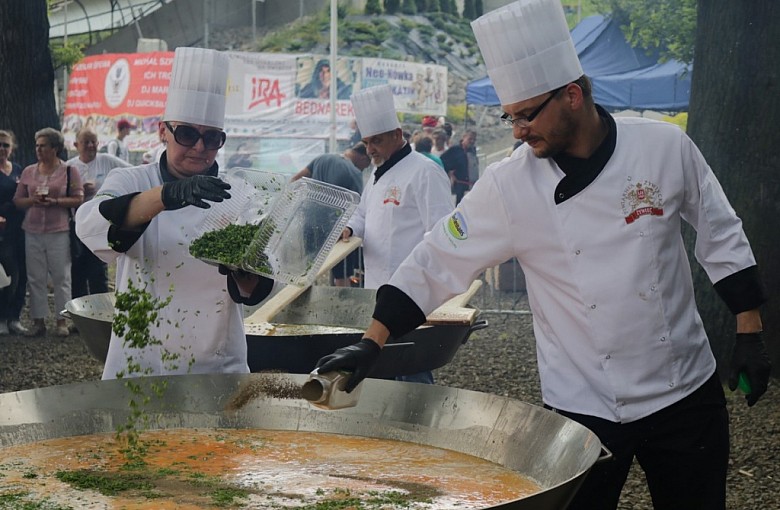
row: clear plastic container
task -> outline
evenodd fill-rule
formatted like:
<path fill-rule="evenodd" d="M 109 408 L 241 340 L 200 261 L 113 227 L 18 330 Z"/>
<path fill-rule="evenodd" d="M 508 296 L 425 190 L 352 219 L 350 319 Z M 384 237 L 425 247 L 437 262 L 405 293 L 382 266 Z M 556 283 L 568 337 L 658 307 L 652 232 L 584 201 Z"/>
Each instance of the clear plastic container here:
<path fill-rule="evenodd" d="M 231 185 L 229 192 L 232 198 L 219 202 L 211 202 L 205 219 L 200 226 L 195 237 L 196 240 L 207 233 L 224 229 L 230 225 L 259 225 L 271 209 L 274 200 L 284 187 L 285 177 L 280 175 L 237 168 L 220 173 L 219 178 Z M 201 260 L 213 265 L 224 265 L 233 270 L 242 269 L 243 262 L 234 264 L 221 260 L 203 257 L 197 257 Z"/>
<path fill-rule="evenodd" d="M 233 264 L 211 258 L 197 257 L 205 262 L 215 265 L 222 264 L 233 270 L 240 269 L 271 278 L 284 283 L 302 286 L 310 284 L 335 243 L 339 238 L 349 218 L 359 203 L 360 195 L 340 187 L 306 178 L 288 184 L 284 175 L 233 167 L 219 176 L 231 185 L 231 198 L 222 202 L 212 203 L 207 216 L 198 232 L 196 239 L 209 232 L 224 229 L 230 225 L 259 225 L 259 230 L 246 248 L 239 264 Z"/>
<path fill-rule="evenodd" d="M 285 283 L 304 286 L 312 283 L 320 267 L 337 241 L 360 200 L 360 195 L 340 187 L 307 178 L 303 178 L 289 184 L 275 199 L 268 215 L 261 224 L 260 231 L 249 248 L 244 269 Z"/>

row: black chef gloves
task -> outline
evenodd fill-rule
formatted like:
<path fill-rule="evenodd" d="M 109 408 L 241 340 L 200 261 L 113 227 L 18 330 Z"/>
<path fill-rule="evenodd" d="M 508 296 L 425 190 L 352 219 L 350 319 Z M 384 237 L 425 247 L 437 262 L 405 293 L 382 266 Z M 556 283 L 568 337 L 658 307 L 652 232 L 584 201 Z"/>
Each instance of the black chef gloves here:
<path fill-rule="evenodd" d="M 195 176 L 164 183 L 162 189 L 162 201 L 166 210 L 176 210 L 191 205 L 205 209 L 211 206 L 205 201 L 220 202 L 231 197 L 226 190 L 230 189 L 231 185 L 215 177 L 203 175 L 193 175 Z"/>
<path fill-rule="evenodd" d="M 760 333 L 738 333 L 732 354 L 728 380 L 729 387 L 733 392 L 738 386 L 740 373 L 744 373 L 750 386 L 750 391 L 746 396 L 748 406 L 753 406 L 766 391 L 771 370 L 771 363 Z"/>
<path fill-rule="evenodd" d="M 363 338 L 357 343 L 344 347 L 338 349 L 331 354 L 323 357 L 317 363 L 316 367 L 319 373 L 325 373 L 338 370 L 344 370 L 352 372 L 345 387 L 345 392 L 350 393 L 360 382 L 367 377 L 378 359 L 381 352 L 381 347 L 375 342 L 367 338 Z"/>

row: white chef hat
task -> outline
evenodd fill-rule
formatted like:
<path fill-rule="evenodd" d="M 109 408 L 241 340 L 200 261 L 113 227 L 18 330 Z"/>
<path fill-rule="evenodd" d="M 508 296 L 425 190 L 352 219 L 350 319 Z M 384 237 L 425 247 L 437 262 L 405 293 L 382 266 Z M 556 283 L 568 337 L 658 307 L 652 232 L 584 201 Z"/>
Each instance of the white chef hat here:
<path fill-rule="evenodd" d="M 574 47 L 560 0 L 519 0 L 492 11 L 473 21 L 471 25 L 487 68 L 488 73 L 501 103 L 505 105 L 522 101 L 553 90 L 577 79 L 584 74 Z"/>
<path fill-rule="evenodd" d="M 361 90 L 352 95 L 351 99 L 359 131 L 362 137 L 368 137 L 397 129 L 401 127 L 396 113 L 391 85 L 381 85 Z"/>
<path fill-rule="evenodd" d="M 163 120 L 184 122 L 223 129 L 224 124 L 229 58 L 226 54 L 214 50 L 188 47 L 177 47 L 175 52 L 165 111 Z"/>

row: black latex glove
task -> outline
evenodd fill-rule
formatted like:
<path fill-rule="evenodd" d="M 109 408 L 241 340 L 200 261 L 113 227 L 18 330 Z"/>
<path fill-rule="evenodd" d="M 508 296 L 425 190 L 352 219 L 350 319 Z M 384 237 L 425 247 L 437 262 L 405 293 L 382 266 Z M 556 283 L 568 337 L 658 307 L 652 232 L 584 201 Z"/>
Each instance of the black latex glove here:
<path fill-rule="evenodd" d="M 231 185 L 215 177 L 203 175 L 196 175 L 186 178 L 164 183 L 162 190 L 162 201 L 166 210 L 176 210 L 191 205 L 206 209 L 211 206 L 205 201 L 221 202 L 225 199 L 229 199 L 230 195 L 226 190 L 230 189 Z"/>
<path fill-rule="evenodd" d="M 766 391 L 771 370 L 771 363 L 763 342 L 760 333 L 738 334 L 731 358 L 728 386 L 733 392 L 738 386 L 739 374 L 744 371 L 751 388 L 750 394 L 746 395 L 748 406 L 753 406 Z"/>
<path fill-rule="evenodd" d="M 220 274 L 227 275 L 227 286 L 228 292 L 232 300 L 237 303 L 253 306 L 257 304 L 268 296 L 273 289 L 274 283 L 272 279 L 268 278 L 241 270 L 232 270 L 225 266 L 220 264 L 218 268 Z M 247 285 L 253 286 L 253 290 L 249 296 L 242 296 L 237 281 L 241 281 Z"/>
<path fill-rule="evenodd" d="M 338 349 L 331 354 L 323 357 L 317 362 L 316 367 L 320 373 L 325 373 L 338 370 L 344 370 L 352 372 L 345 387 L 345 392 L 350 393 L 368 375 L 376 362 L 381 352 L 381 347 L 375 342 L 366 338 L 362 338 L 358 343 L 344 347 Z"/>

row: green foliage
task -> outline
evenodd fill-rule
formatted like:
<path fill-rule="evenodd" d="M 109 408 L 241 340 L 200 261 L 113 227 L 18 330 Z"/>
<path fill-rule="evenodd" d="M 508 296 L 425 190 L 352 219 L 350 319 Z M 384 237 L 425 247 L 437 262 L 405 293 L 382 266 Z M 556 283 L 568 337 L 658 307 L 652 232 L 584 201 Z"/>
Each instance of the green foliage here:
<path fill-rule="evenodd" d="M 316 16 L 299 19 L 285 28 L 267 35 L 256 42 L 255 50 L 262 52 L 282 52 L 286 53 L 305 52 L 310 50 L 319 44 L 327 43 L 327 36 L 323 35 L 329 28 L 328 16 L 321 12 Z"/>
<path fill-rule="evenodd" d="M 447 108 L 447 113 L 446 117 L 448 121 L 454 124 L 462 124 L 465 118 L 466 112 L 466 103 L 462 104 L 449 104 Z"/>
<path fill-rule="evenodd" d="M 84 45 L 82 44 L 72 44 L 52 43 L 50 47 L 52 57 L 53 65 L 55 69 L 65 66 L 70 71 L 73 65 L 84 57 L 83 51 Z"/>
<path fill-rule="evenodd" d="M 448 14 L 454 15 L 458 14 L 457 8 L 455 0 L 441 0 L 441 12 Z"/>
<path fill-rule="evenodd" d="M 425 35 L 429 38 L 434 36 L 436 32 L 436 31 L 432 26 L 428 25 L 419 25 L 418 24 L 417 29 L 421 35 Z"/>
<path fill-rule="evenodd" d="M 390 26 L 383 20 L 375 19 L 370 22 L 348 22 L 345 27 L 349 29 L 340 31 L 340 37 L 345 45 L 350 45 L 354 43 L 380 45 L 388 37 L 390 30 Z"/>
<path fill-rule="evenodd" d="M 477 18 L 476 11 L 475 0 L 464 0 L 464 6 L 462 16 L 469 20 L 473 20 Z"/>
<path fill-rule="evenodd" d="M 384 9 L 386 14 L 394 15 L 398 13 L 400 9 L 400 0 L 384 0 Z"/>
<path fill-rule="evenodd" d="M 399 21 L 402 29 L 407 34 L 417 27 L 416 23 L 406 18 L 401 17 Z"/>
<path fill-rule="evenodd" d="M 401 12 L 406 15 L 413 15 L 417 13 L 417 5 L 416 0 L 402 0 Z"/>
<path fill-rule="evenodd" d="M 664 115 L 663 120 L 671 123 L 678 125 L 683 131 L 687 131 L 688 112 L 682 112 L 678 114 L 673 116 Z"/>
<path fill-rule="evenodd" d="M 692 63 L 696 26 L 696 0 L 657 0 L 650 2 L 646 0 L 598 0 L 597 4 L 606 12 L 611 11 L 614 18 L 620 25 L 629 43 L 636 47 L 644 47 L 651 51 L 658 51 L 662 60 L 676 59 L 686 63 Z"/>
<path fill-rule="evenodd" d="M 379 0 L 367 0 L 365 7 L 365 15 L 377 15 L 382 14 L 382 8 Z"/>

